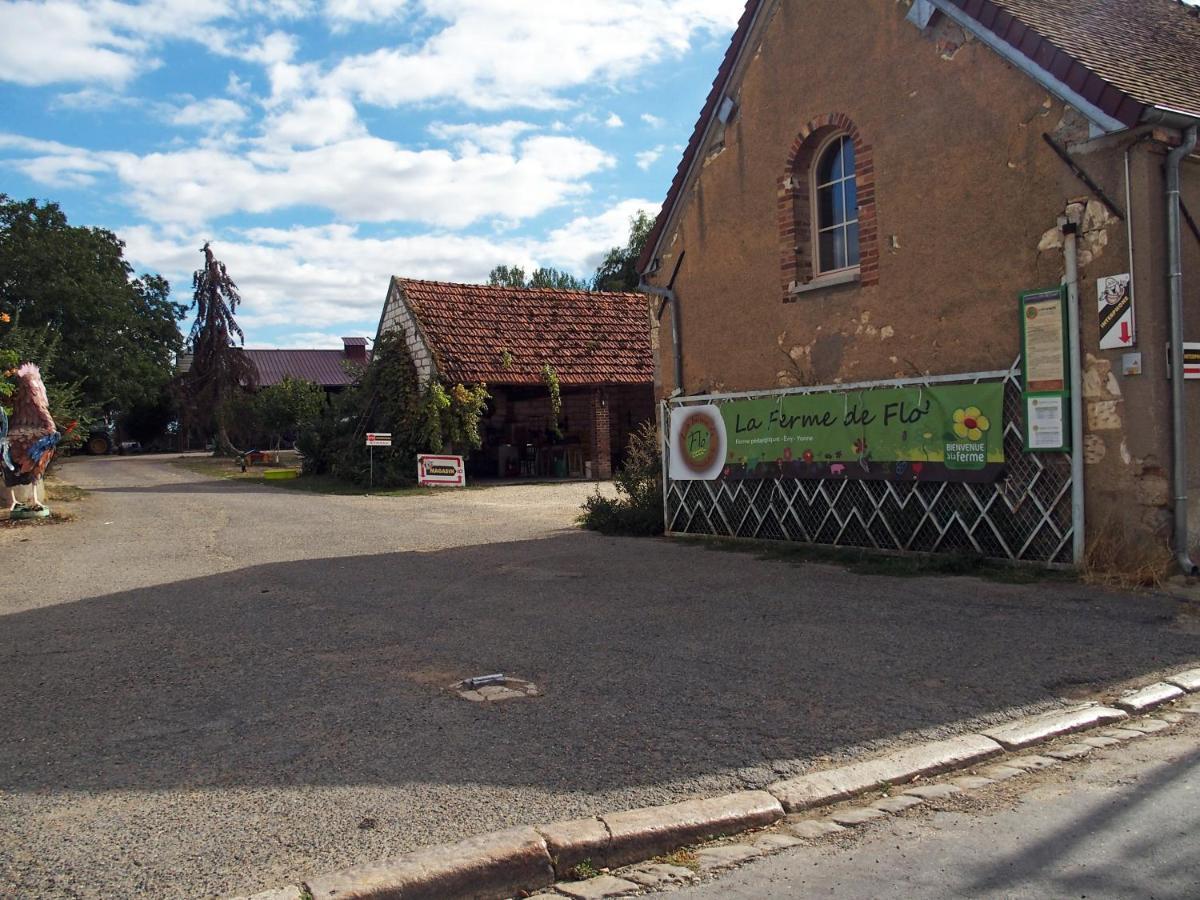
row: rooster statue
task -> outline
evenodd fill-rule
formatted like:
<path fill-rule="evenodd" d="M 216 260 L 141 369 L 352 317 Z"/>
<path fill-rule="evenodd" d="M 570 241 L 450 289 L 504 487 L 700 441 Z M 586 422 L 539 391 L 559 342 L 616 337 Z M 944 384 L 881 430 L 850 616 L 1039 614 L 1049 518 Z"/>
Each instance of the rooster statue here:
<path fill-rule="evenodd" d="M 38 366 L 26 362 L 15 371 L 17 385 L 13 397 L 13 412 L 10 421 L 0 409 L 0 468 L 5 486 L 12 489 L 11 517 L 43 516 L 50 514 L 39 494 L 42 478 L 61 438 L 50 412 L 46 390 Z M 17 502 L 17 487 L 25 487 L 26 500 Z"/>

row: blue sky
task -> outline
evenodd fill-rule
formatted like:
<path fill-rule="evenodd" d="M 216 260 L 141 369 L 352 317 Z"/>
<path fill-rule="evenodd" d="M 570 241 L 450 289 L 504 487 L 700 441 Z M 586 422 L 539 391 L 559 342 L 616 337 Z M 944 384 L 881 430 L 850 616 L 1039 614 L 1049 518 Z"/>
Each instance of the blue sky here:
<path fill-rule="evenodd" d="M 187 301 L 202 242 L 210 239 L 242 290 L 247 346 L 339 346 L 340 335 L 373 335 L 389 276 L 481 281 L 495 264 L 550 265 L 588 276 L 607 247 L 624 242 L 630 216 L 639 208 L 656 213 L 744 3 L 739 0 L 180 0 L 39 2 L 0 2 L 0 193 L 57 200 L 74 224 L 99 225 L 117 231 L 135 268 L 168 276 L 177 300 Z"/>

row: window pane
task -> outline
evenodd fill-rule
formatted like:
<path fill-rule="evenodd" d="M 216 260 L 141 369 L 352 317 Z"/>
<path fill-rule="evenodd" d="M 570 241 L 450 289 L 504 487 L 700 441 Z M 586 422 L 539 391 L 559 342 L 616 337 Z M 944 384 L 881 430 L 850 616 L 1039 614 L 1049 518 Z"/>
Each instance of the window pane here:
<path fill-rule="evenodd" d="M 841 148 L 845 139 L 839 138 L 831 143 L 822 156 L 817 171 L 817 184 L 823 184 L 843 178 L 843 171 L 841 159 Z"/>
<path fill-rule="evenodd" d="M 843 201 L 843 187 L 846 182 L 838 182 L 832 185 L 818 189 L 818 228 L 825 228 L 844 222 Z"/>
<path fill-rule="evenodd" d="M 840 227 L 827 232 L 823 232 L 819 235 L 820 251 L 820 271 L 830 271 L 846 267 L 846 256 L 845 231 Z"/>
<path fill-rule="evenodd" d="M 858 217 L 857 187 L 855 178 L 852 176 L 842 183 L 844 189 L 846 212 L 845 221 L 855 221 Z"/>
<path fill-rule="evenodd" d="M 855 154 L 853 142 L 848 137 L 844 137 L 840 140 L 843 165 L 842 163 L 842 171 L 844 176 L 848 177 L 853 175 L 855 171 Z"/>
<path fill-rule="evenodd" d="M 846 230 L 847 234 L 847 266 L 856 266 L 860 264 L 859 243 L 859 232 L 858 225 L 856 222 L 849 225 Z"/>

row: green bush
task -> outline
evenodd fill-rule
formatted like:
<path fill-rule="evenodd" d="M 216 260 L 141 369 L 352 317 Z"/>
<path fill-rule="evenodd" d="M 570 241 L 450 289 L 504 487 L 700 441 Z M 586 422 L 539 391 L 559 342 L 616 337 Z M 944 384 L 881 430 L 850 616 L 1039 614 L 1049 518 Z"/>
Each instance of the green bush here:
<path fill-rule="evenodd" d="M 607 498 L 597 493 L 587 498 L 582 507 L 584 512 L 579 521 L 586 528 L 610 535 L 649 536 L 663 534 L 662 474 L 659 437 L 657 427 L 651 422 L 645 422 L 630 436 L 625 463 L 613 477 L 618 496 L 614 498 Z"/>

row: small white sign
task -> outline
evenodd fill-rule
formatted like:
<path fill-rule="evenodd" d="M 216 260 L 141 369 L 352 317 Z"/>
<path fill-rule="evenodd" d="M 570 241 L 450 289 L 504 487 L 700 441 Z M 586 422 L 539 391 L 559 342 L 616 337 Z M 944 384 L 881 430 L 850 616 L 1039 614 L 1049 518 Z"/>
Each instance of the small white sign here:
<path fill-rule="evenodd" d="M 465 486 L 465 464 L 463 456 L 437 455 L 423 455 L 418 455 L 418 484 L 425 486 Z"/>
<path fill-rule="evenodd" d="M 1100 340 L 1099 345 L 1100 349 L 1127 349 L 1133 346 L 1136 340 L 1134 307 L 1131 286 L 1131 277 L 1128 273 L 1098 278 L 1097 283 L 1097 293 Z"/>
<path fill-rule="evenodd" d="M 366 446 L 371 447 L 392 447 L 392 433 L 366 433 Z"/>
<path fill-rule="evenodd" d="M 1026 410 L 1028 429 L 1028 450 L 1050 450 L 1063 448 L 1066 444 L 1065 429 L 1065 407 L 1064 398 L 1060 396 L 1027 396 Z"/>

